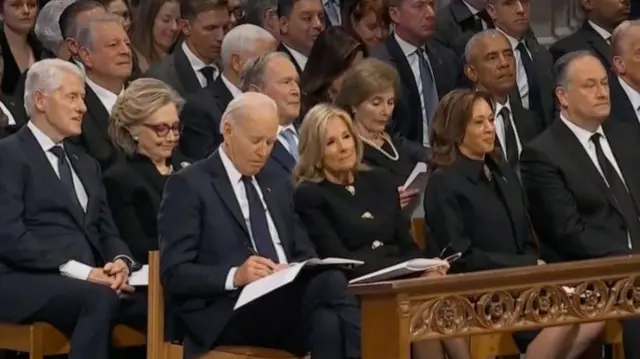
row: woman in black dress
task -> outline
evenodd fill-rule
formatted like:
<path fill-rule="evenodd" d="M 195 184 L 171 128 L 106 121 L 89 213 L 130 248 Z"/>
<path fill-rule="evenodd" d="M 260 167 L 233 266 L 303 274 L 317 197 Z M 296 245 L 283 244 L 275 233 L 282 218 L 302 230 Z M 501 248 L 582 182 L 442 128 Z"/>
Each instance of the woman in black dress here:
<path fill-rule="evenodd" d="M 314 244 L 320 257 L 338 257 L 362 260 L 365 264 L 356 268 L 349 276 L 356 277 L 412 259 L 424 256 L 413 241 L 409 232 L 408 220 L 402 212 L 396 187 L 389 172 L 379 169 L 370 169 L 360 164 L 362 156 L 362 144 L 347 113 L 330 105 L 320 104 L 311 109 L 303 121 L 300 132 L 300 157 L 294 172 L 296 187 L 294 198 L 296 210 L 307 229 L 310 238 Z M 439 340 L 414 344 L 415 358 L 445 358 Z M 469 358 L 468 344 L 465 339 L 452 339 L 444 342 L 451 359 Z M 422 275 L 439 275 L 431 270 Z"/>
<path fill-rule="evenodd" d="M 426 189 L 424 202 L 425 220 L 431 234 L 430 239 L 447 251 L 462 253 L 462 257 L 452 264 L 451 272 L 460 273 L 523 266 L 545 265 L 539 258 L 536 240 L 528 218 L 524 194 L 516 174 L 504 160 L 499 148 L 494 145 L 496 140 L 492 103 L 490 94 L 468 90 L 455 90 L 441 100 L 432 123 L 431 141 L 433 153 L 429 166 L 430 175 Z M 526 354 L 527 359 L 545 359 L 554 358 L 571 359 L 579 357 L 599 335 L 603 327 L 603 322 L 547 328 L 542 330 L 514 333 L 513 337 L 521 352 Z"/>

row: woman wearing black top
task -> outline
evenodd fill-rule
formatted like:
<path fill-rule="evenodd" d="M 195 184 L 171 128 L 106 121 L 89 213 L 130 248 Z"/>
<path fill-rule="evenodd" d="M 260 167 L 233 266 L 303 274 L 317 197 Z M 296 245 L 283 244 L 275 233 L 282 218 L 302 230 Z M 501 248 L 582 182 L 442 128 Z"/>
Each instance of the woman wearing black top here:
<path fill-rule="evenodd" d="M 320 104 L 311 109 L 303 121 L 300 131 L 300 157 L 294 172 L 294 180 L 297 185 L 294 196 L 296 210 L 307 229 L 320 257 L 339 257 L 361 260 L 366 263 L 348 274 L 353 277 L 362 275 L 415 258 L 424 257 L 410 237 L 408 220 L 402 213 L 396 188 L 388 173 L 382 170 L 368 169 L 360 165 L 362 154 L 362 143 L 355 134 L 350 117 L 346 112 L 328 105 Z M 439 342 L 425 342 L 414 346 L 416 358 L 444 358 Z M 469 357 L 467 344 L 464 339 L 447 340 L 447 349 L 456 359 Z"/>
<path fill-rule="evenodd" d="M 131 250 L 136 260 L 146 264 L 149 251 L 158 249 L 157 228 L 157 213 L 162 197 L 164 186 L 170 174 L 188 165 L 188 161 L 174 150 L 177 145 L 181 128 L 178 115 L 182 100 L 174 91 L 161 81 L 148 78 L 134 80 L 119 97 L 110 116 L 109 133 L 114 144 L 127 155 L 125 160 L 112 165 L 104 176 L 104 182 L 110 207 L 120 234 Z"/>
<path fill-rule="evenodd" d="M 491 98 L 488 93 L 466 90 L 457 90 L 450 93 L 441 100 L 432 123 L 431 141 L 433 153 L 429 166 L 430 174 L 424 200 L 425 220 L 431 234 L 430 239 L 448 252 L 462 253 L 462 257 L 452 265 L 452 271 L 459 273 L 522 266 L 545 265 L 538 257 L 534 234 L 529 223 L 523 192 L 515 172 L 506 164 L 495 143 L 495 130 Z M 520 350 L 528 359 L 577 358 L 599 335 L 604 323 L 591 323 L 579 325 L 548 328 L 539 331 L 529 331 L 512 334 Z"/>
<path fill-rule="evenodd" d="M 363 155 L 363 162 L 369 166 L 381 168 L 391 173 L 391 180 L 398 188 L 402 207 L 408 203 L 418 194 L 419 190 L 406 190 L 401 188 L 417 163 L 427 161 L 429 153 L 425 147 L 388 134 L 386 129 L 395 105 L 395 101 L 400 83 L 398 73 L 392 66 L 378 59 L 368 58 L 352 67 L 345 75 L 341 88 L 335 101 L 336 105 L 352 115 L 355 129 L 364 146 Z"/>
<path fill-rule="evenodd" d="M 38 12 L 37 0 L 0 0 L 0 6 L 3 18 L 2 27 L 0 30 L 0 53 L 4 61 L 4 71 L 1 86 L 1 93 L 8 95 L 14 95 L 17 85 L 22 73 L 28 69 L 31 65 L 42 58 L 45 53 L 44 49 L 36 38 L 32 31 Z"/>

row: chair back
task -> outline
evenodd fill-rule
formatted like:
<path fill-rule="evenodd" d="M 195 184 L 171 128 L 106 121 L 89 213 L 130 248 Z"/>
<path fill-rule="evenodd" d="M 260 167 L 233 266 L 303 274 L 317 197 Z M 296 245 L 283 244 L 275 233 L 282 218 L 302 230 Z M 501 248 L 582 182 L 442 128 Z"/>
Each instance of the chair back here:
<path fill-rule="evenodd" d="M 148 319 L 147 359 L 164 359 L 165 354 L 164 325 L 165 314 L 164 305 L 164 296 L 162 286 L 160 279 L 160 253 L 157 251 L 150 251 L 148 260 L 149 266 L 148 299 Z"/>

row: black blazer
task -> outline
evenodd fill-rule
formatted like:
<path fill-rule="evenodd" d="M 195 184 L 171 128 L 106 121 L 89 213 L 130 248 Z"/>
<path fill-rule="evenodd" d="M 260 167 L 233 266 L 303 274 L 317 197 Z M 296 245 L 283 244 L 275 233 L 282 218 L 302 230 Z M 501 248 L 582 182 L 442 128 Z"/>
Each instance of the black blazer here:
<path fill-rule="evenodd" d="M 398 136 L 395 136 L 390 138 L 398 153 L 398 160 L 392 160 L 378 149 L 363 141 L 363 157 L 362 162 L 367 165 L 385 170 L 391 174 L 397 187 L 401 186 L 406 180 L 411 173 L 418 162 L 428 162 L 430 154 L 430 149 L 414 142 L 412 142 Z M 392 149 L 385 143 L 382 148 L 386 152 L 393 153 Z"/>
<path fill-rule="evenodd" d="M 27 123 L 28 119 L 24 106 L 23 102 L 20 98 L 1 95 L 0 100 L 9 111 L 13 117 L 15 121 L 15 125 L 10 125 L 4 128 L 0 128 L 0 139 L 15 133 Z"/>
<path fill-rule="evenodd" d="M 303 70 L 299 65 L 296 60 L 291 53 L 284 45 L 282 42 L 278 44 L 277 51 L 287 54 L 294 65 L 299 75 L 301 75 L 303 71 Z"/>
<path fill-rule="evenodd" d="M 220 128 L 222 115 L 228 105 L 233 99 L 233 95 L 222 80 L 222 76 L 219 76 L 211 86 L 205 87 L 189 95 L 185 98 L 186 102 L 180 114 L 181 122 L 184 126 L 180 139 L 180 149 L 186 156 L 197 160 L 205 158 L 213 152 L 222 142 L 222 136 L 220 132 Z"/>
<path fill-rule="evenodd" d="M 526 146 L 521 155 L 521 172 L 524 185 L 530 205 L 531 219 L 542 243 L 554 251 L 544 260 L 577 260 L 625 254 L 629 254 L 627 232 L 624 220 L 615 203 L 605 182 L 582 145 L 568 127 L 560 120 L 556 120 L 546 131 Z M 640 193 L 640 172 L 637 165 L 640 161 L 640 154 L 631 144 L 640 143 L 640 137 L 634 129 L 618 121 L 606 121 L 604 131 L 631 195 L 637 204 Z M 635 248 L 640 248 L 640 243 L 636 243 Z"/>
<path fill-rule="evenodd" d="M 609 77 L 610 98 L 611 104 L 611 120 L 617 121 L 621 121 L 636 129 L 640 134 L 640 124 L 635 110 L 627 94 L 622 87 L 620 80 L 615 74 Z"/>
<path fill-rule="evenodd" d="M 555 62 L 562 56 L 568 53 L 576 51 L 585 50 L 593 52 L 601 61 L 604 67 L 609 71 L 612 69 L 611 59 L 612 55 L 610 46 L 593 28 L 587 21 L 584 21 L 580 29 L 574 33 L 554 43 L 549 49 Z"/>
<path fill-rule="evenodd" d="M 93 90 L 87 84 L 85 87 L 85 104 L 88 110 L 83 117 L 82 128 L 82 133 L 79 137 L 80 142 L 87 152 L 100 163 L 102 170 L 106 171 L 113 163 L 122 158 L 122 154 L 116 149 L 112 143 L 108 132 L 109 118 L 109 113 Z"/>
<path fill-rule="evenodd" d="M 172 320 L 178 320 L 182 327 L 170 327 L 170 331 L 177 339 L 188 335 L 191 343 L 197 343 L 202 346 L 191 350 L 204 352 L 213 345 L 234 313 L 233 306 L 239 291 L 225 291 L 225 284 L 228 273 L 231 268 L 242 264 L 253 252 L 248 228 L 218 151 L 206 159 L 195 163 L 170 177 L 165 188 L 163 199 L 160 206 L 158 220 L 159 243 L 161 250 L 161 276 L 168 299 L 167 308 Z M 316 256 L 315 250 L 297 216 L 292 201 L 291 185 L 266 172 L 261 172 L 256 177 L 289 262 L 298 262 Z"/>
<path fill-rule="evenodd" d="M 394 35 L 390 35 L 378 48 L 373 51 L 372 56 L 387 62 L 396 68 L 400 76 L 401 87 L 390 123 L 390 133 L 402 136 L 411 141 L 422 143 L 423 139 L 423 123 L 420 97 L 413 73 L 407 60 Z M 427 52 L 434 76 L 439 99 L 456 88 L 461 80 L 462 66 L 458 58 L 452 50 L 433 40 L 429 40 L 426 46 Z"/>
<path fill-rule="evenodd" d="M 425 222 L 430 231 L 430 239 L 448 254 L 460 252 L 462 257 L 452 264 L 452 272 L 466 272 L 518 266 L 536 265 L 538 257 L 532 230 L 528 220 L 525 198 L 517 177 L 510 167 L 500 164 L 488 157 L 483 161 L 475 161 L 459 155 L 451 166 L 437 168 L 431 175 L 427 184 L 424 202 Z M 483 171 L 485 163 L 493 172 L 492 178 L 489 182 Z"/>
<path fill-rule="evenodd" d="M 319 183 L 303 182 L 296 187 L 294 198 L 296 210 L 306 227 L 310 237 L 321 257 L 337 257 L 361 260 L 366 263 L 347 273 L 354 278 L 410 259 L 424 257 L 411 238 L 409 220 L 402 214 L 397 189 L 392 179 L 386 171 L 377 169 L 361 171 L 357 174 L 353 184 L 355 191 L 353 195 L 342 185 L 337 185 L 325 180 Z M 375 240 L 385 244 L 374 249 Z"/>
<path fill-rule="evenodd" d="M 147 265 L 148 251 L 158 250 L 157 219 L 157 214 L 160 204 L 165 183 L 168 177 L 159 173 L 148 157 L 141 155 L 134 155 L 114 165 L 105 173 L 103 178 L 109 204 L 116 224 L 123 239 L 129 247 L 136 261 Z M 189 160 L 176 151 L 170 160 L 175 172 L 191 164 Z"/>
<path fill-rule="evenodd" d="M 449 4 L 438 10 L 436 18 L 436 26 L 434 35 L 434 39 L 446 47 L 452 49 L 458 56 L 462 58 L 466 44 L 473 35 L 484 30 L 480 24 L 476 22 L 476 16 L 473 15 L 462 0 L 452 0 Z M 493 22 L 488 20 L 487 25 L 493 29 Z"/>
<path fill-rule="evenodd" d="M 0 54 L 4 62 L 4 68 L 1 86 L 2 94 L 20 96 L 24 95 L 21 93 L 16 93 L 16 88 L 22 74 L 8 44 L 4 31 L 4 27 L 0 26 Z M 31 31 L 27 36 L 27 42 L 31 48 L 36 62 L 47 57 L 45 50 L 35 35 Z"/>
<path fill-rule="evenodd" d="M 519 100 L 510 99 L 511 111 L 519 139 L 523 148 L 528 143 L 541 133 L 543 132 L 546 127 L 546 123 L 541 119 L 531 110 L 526 109 L 520 104 Z"/>
<path fill-rule="evenodd" d="M 181 45 L 176 45 L 173 52 L 161 60 L 152 64 L 151 66 L 142 77 L 151 77 L 162 81 L 169 85 L 183 97 L 200 90 L 202 86 L 199 80 L 183 50 Z"/>
<path fill-rule="evenodd" d="M 98 163 L 80 149 L 70 143 L 64 144 L 70 162 L 81 181 L 88 197 L 87 209 L 85 213 L 73 201 L 67 189 L 63 186 L 46 156 L 30 129 L 25 126 L 13 136 L 0 140 L 0 205 L 0 276 L 7 274 L 38 272 L 59 273 L 59 266 L 73 259 L 91 266 L 101 266 L 119 255 L 131 256 L 130 251 L 120 237 L 109 210 Z M 44 304 L 43 299 L 36 296 L 22 295 L 10 297 L 16 301 L 0 303 L 1 307 L 11 308 L 12 319 L 18 321 L 23 320 Z M 5 281 L 0 278 L 0 291 L 16 290 L 2 286 Z"/>

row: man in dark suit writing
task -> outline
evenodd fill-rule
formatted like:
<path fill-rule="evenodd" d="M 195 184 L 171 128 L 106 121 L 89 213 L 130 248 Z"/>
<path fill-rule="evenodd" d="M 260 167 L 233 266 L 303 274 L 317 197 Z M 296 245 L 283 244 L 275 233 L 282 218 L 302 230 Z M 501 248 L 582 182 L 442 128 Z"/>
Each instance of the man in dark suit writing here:
<path fill-rule="evenodd" d="M 541 241 L 543 259 L 550 261 L 566 261 L 632 254 L 640 249 L 640 226 L 638 205 L 640 197 L 640 172 L 637 166 L 640 161 L 640 154 L 629 145 L 640 142 L 637 132 L 626 124 L 618 121 L 606 121 L 610 112 L 610 102 L 607 72 L 597 57 L 589 52 L 574 52 L 560 58 L 554 68 L 557 77 L 555 93 L 561 109 L 560 116 L 548 129 L 526 146 L 521 155 L 521 174 L 530 205 L 531 219 Z M 640 357 L 637 341 L 639 326 L 638 321 L 624 321 L 624 356 L 631 359 Z M 551 250 L 545 254 L 545 247 Z"/>
<path fill-rule="evenodd" d="M 107 206 L 98 163 L 65 139 L 80 134 L 82 121 L 86 109 L 83 99 L 85 91 L 84 74 L 76 65 L 58 59 L 39 61 L 31 67 L 27 76 L 24 101 L 31 121 L 13 136 L 0 141 L 0 275 L 0 322 L 22 323 L 39 321 L 49 323 L 69 336 L 71 346 L 69 359 L 107 359 L 112 328 L 118 316 L 123 315 L 139 326 L 143 326 L 146 312 L 143 298 L 133 297 L 127 300 L 120 297 L 133 290 L 126 284 L 133 262 L 127 247 L 119 237 Z"/>
<path fill-rule="evenodd" d="M 240 289 L 246 285 L 286 267 L 288 263 L 299 262 L 316 256 L 314 249 L 293 209 L 291 187 L 279 177 L 261 171 L 277 139 L 278 123 L 278 108 L 275 102 L 264 94 L 249 92 L 236 97 L 229 105 L 223 116 L 222 131 L 224 140 L 219 149 L 206 159 L 195 164 L 172 176 L 167 183 L 159 213 L 159 236 L 161 255 L 161 277 L 168 296 L 168 310 L 173 321 L 168 324 L 175 339 L 184 339 L 184 358 L 192 359 L 220 345 L 248 345 L 282 349 L 300 355 L 310 352 L 313 359 L 332 359 L 359 358 L 360 324 L 359 310 L 355 301 L 346 291 L 347 282 L 343 273 L 334 270 L 320 271 L 304 270 L 294 282 L 234 311 L 233 307 Z"/>

